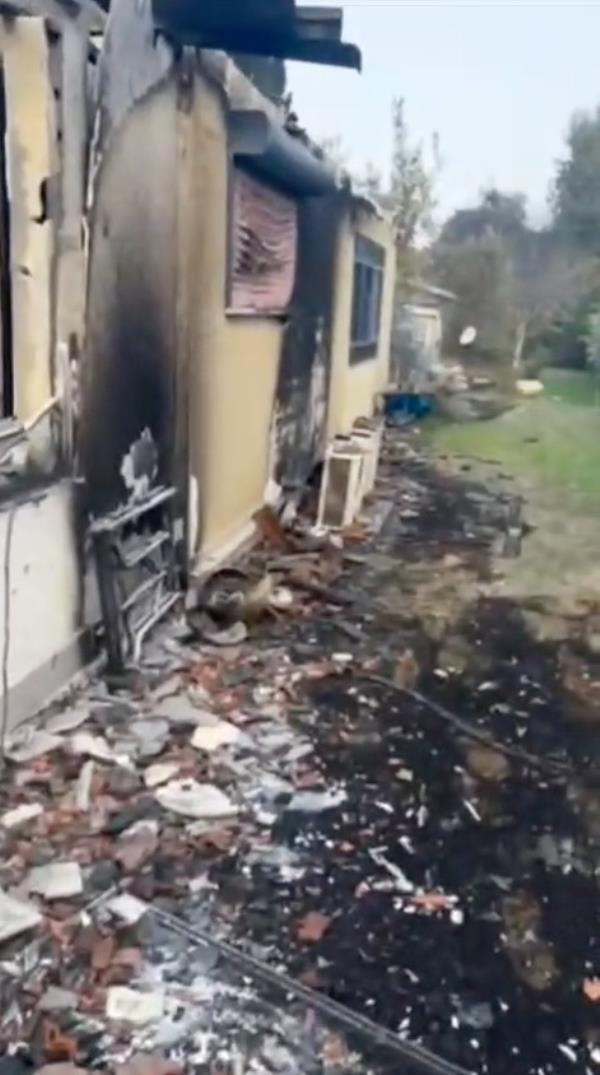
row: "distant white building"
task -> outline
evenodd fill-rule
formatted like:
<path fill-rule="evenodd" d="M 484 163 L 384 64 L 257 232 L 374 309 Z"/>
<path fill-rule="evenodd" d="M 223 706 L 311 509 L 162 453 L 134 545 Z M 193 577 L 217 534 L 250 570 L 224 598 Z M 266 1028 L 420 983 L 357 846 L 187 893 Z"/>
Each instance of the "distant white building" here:
<path fill-rule="evenodd" d="M 445 303 L 456 301 L 456 297 L 452 292 L 418 281 L 413 281 L 408 294 L 397 303 L 393 334 L 391 371 L 393 387 L 410 392 L 423 392 L 430 386 L 435 372 L 441 364 L 443 329 L 442 309 Z"/>

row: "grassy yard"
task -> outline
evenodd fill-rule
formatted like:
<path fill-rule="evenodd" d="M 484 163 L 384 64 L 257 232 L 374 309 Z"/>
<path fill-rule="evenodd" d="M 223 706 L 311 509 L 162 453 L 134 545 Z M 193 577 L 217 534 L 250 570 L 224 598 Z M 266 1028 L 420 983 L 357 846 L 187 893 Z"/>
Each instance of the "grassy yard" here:
<path fill-rule="evenodd" d="M 546 393 L 552 400 L 584 407 L 596 406 L 600 405 L 600 381 L 583 372 L 554 369 L 548 369 L 542 372 L 541 378 L 545 384 Z"/>
<path fill-rule="evenodd" d="M 600 405 L 595 405 L 595 383 L 585 374 L 567 374 L 560 371 L 548 371 L 543 375 L 547 390 L 541 398 L 520 403 L 516 408 L 493 420 L 473 423 L 453 423 L 434 419 L 424 427 L 424 431 L 439 451 L 498 462 L 507 472 L 553 498 L 557 497 L 600 514 Z"/>

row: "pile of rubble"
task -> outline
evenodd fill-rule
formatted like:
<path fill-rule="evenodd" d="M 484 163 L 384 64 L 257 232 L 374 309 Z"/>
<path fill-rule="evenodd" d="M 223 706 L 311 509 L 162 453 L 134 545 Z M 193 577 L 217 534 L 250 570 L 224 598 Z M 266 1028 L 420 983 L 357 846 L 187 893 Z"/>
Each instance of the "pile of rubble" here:
<path fill-rule="evenodd" d="M 114 697 L 98 682 L 72 705 L 46 715 L 10 742 L 0 794 L 0 1075 L 17 1075 L 46 1064 L 119 1071 L 119 1075 L 174 1075 L 177 1069 L 290 1073 L 339 1071 L 474 1072 L 480 1075 L 549 1075 L 600 1071 L 600 952 L 596 933 L 598 797 L 592 785 L 596 762 L 594 735 L 573 730 L 555 648 L 529 639 L 520 610 L 477 592 L 493 568 L 500 537 L 518 524 L 514 499 L 448 479 L 430 463 L 398 444 L 388 451 L 387 468 L 369 517 L 338 543 L 290 549 L 270 529 L 240 575 L 211 588 L 191 629 L 170 625 L 148 648 L 138 684 Z M 420 598 L 427 570 L 445 584 L 455 612 L 433 622 Z M 242 622 L 251 640 L 221 635 Z M 217 630 L 210 645 L 193 637 Z"/>

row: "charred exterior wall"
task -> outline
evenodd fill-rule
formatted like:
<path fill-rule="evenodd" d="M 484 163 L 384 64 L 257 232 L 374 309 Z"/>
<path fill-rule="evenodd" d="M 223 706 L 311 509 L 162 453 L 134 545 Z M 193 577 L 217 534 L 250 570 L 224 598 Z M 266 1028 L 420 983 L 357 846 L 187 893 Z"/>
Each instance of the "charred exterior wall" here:
<path fill-rule="evenodd" d="M 83 374 L 83 404 L 80 441 L 81 460 L 87 486 L 87 509 L 97 516 L 127 501 L 130 492 L 121 471 L 133 445 L 150 436 L 157 452 L 157 480 L 167 483 L 172 480 L 176 338 L 175 318 L 177 269 L 177 89 L 172 80 L 153 89 L 133 105 L 109 140 L 96 176 L 91 219 L 86 351 Z"/>
<path fill-rule="evenodd" d="M 328 403 L 330 384 L 332 335 L 334 310 L 336 254 L 338 230 L 343 211 L 343 196 L 337 194 L 325 197 L 299 199 L 298 257 L 296 282 L 283 342 L 277 392 L 277 453 L 276 480 L 287 490 L 301 489 L 317 461 L 323 457 L 326 443 Z"/>
<path fill-rule="evenodd" d="M 4 172 L 0 186 L 0 293 L 2 332 L 2 418 L 12 419 L 4 424 L 0 458 L 0 543 L 5 566 L 0 584 L 0 645 L 6 658 L 8 723 L 11 727 L 32 714 L 80 667 L 84 644 L 82 587 L 85 565 L 81 552 L 81 535 L 68 454 L 64 449 L 65 415 L 72 400 L 57 368 L 57 344 L 81 329 L 83 317 L 82 209 L 69 236 L 65 228 L 64 168 L 65 142 L 73 143 L 71 127 L 63 139 L 62 105 L 71 102 L 65 81 L 63 40 L 55 22 L 51 33 L 41 17 L 4 16 L 0 19 L 2 151 L 0 165 Z M 61 319 L 58 282 L 67 239 L 79 269 L 77 302 L 71 294 Z M 87 63 L 87 39 L 73 19 L 74 44 L 82 45 Z M 85 118 L 85 101 L 78 101 L 78 112 Z"/>

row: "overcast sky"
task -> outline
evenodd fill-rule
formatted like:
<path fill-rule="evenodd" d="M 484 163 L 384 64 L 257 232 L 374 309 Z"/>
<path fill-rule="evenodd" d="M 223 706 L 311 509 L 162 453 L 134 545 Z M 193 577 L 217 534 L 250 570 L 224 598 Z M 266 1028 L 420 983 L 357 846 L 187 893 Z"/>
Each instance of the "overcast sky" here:
<path fill-rule="evenodd" d="M 289 65 L 289 79 L 296 110 L 312 137 L 341 136 L 350 153 L 351 164 L 360 168 L 369 160 L 384 169 L 390 157 L 390 102 L 394 93 L 405 97 L 408 122 L 414 136 L 427 141 L 436 130 L 440 135 L 443 170 L 439 181 L 440 219 L 457 207 L 474 202 L 481 187 L 493 184 L 510 191 L 523 190 L 529 197 L 532 218 L 539 223 L 546 211 L 547 195 L 556 159 L 561 156 L 569 119 L 574 110 L 600 105 L 600 2 L 496 0 L 415 0 L 342 0 L 345 16 L 345 39 L 362 47 L 364 74 L 300 64 Z M 310 0 L 323 4 L 336 0 Z"/>

